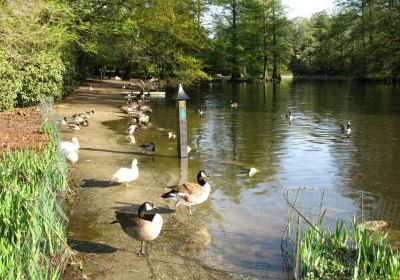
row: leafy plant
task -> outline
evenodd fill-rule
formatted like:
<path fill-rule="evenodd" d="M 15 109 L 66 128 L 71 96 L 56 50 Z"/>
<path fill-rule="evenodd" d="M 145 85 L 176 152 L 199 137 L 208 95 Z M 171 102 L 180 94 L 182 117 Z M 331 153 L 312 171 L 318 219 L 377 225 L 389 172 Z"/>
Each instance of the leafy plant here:
<path fill-rule="evenodd" d="M 309 229 L 305 232 L 300 245 L 300 259 L 301 275 L 305 279 L 397 279 L 400 275 L 400 255 L 398 251 L 393 251 L 387 240 L 389 233 L 372 232 L 366 228 L 361 229 L 354 220 L 352 224 L 352 230 L 351 234 L 342 221 L 337 221 L 335 231 L 331 232 L 329 230 L 325 231 L 321 229 L 322 219 L 313 228 Z"/>
<path fill-rule="evenodd" d="M 39 154 L 27 149 L 15 152 L 5 151 L 0 161 L 0 279 L 50 279 L 58 278 L 60 271 L 59 263 L 51 260 L 56 256 L 66 253 L 66 240 L 65 219 L 59 194 L 65 190 L 66 186 L 67 166 L 63 155 L 58 148 L 58 136 L 53 125 L 46 123 L 42 129 L 52 136 L 50 142 L 42 148 Z"/>

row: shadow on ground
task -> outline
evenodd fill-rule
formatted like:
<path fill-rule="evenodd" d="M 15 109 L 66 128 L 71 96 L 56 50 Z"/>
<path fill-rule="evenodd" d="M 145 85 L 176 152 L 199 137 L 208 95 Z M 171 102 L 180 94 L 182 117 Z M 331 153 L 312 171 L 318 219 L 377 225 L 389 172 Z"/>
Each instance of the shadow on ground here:
<path fill-rule="evenodd" d="M 104 244 L 93 242 L 76 240 L 70 239 L 72 240 L 68 240 L 68 245 L 74 250 L 79 251 L 77 252 L 92 253 L 112 253 L 117 251 L 119 249 Z"/>

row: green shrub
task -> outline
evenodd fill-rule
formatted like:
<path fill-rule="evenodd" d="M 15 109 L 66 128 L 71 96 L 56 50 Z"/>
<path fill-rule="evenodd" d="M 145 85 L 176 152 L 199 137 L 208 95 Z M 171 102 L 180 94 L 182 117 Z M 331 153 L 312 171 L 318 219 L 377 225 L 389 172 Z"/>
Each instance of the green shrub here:
<path fill-rule="evenodd" d="M 21 87 L 21 82 L 19 77 L 19 73 L 14 69 L 11 63 L 7 59 L 6 55 L 0 51 L 0 111 L 7 109 L 13 108 L 15 104 L 15 101 L 17 94 Z"/>
<path fill-rule="evenodd" d="M 37 103 L 39 103 L 45 96 L 62 97 L 63 81 L 63 73 L 65 72 L 65 68 L 60 57 L 56 54 L 42 52 L 33 56 L 29 62 L 28 60 L 21 69 L 22 83 L 22 87 L 17 96 L 17 102 L 19 106 L 25 106 Z"/>

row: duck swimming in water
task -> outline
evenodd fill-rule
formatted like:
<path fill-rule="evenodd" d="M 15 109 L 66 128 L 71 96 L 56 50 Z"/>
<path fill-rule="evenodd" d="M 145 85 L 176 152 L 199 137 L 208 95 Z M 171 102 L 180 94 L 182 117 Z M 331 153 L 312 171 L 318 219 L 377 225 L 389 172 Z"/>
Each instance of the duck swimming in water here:
<path fill-rule="evenodd" d="M 348 135 L 351 133 L 351 126 L 349 121 L 347 124 L 348 125 L 344 125 L 342 124 L 341 123 L 340 128 L 342 132 L 343 133 L 344 133 Z"/>
<path fill-rule="evenodd" d="M 285 117 L 290 123 L 293 119 L 292 113 L 290 110 L 285 116 Z"/>

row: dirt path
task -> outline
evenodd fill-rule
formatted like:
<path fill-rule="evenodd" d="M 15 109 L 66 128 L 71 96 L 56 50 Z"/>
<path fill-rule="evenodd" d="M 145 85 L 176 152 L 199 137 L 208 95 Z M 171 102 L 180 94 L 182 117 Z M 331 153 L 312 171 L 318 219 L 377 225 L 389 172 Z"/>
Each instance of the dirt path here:
<path fill-rule="evenodd" d="M 91 117 L 89 126 L 76 133 L 61 127 L 61 139 L 70 140 L 74 135 L 80 139 L 79 161 L 70 167 L 70 180 L 79 188 L 68 208 L 68 214 L 70 221 L 68 232 L 69 243 L 82 259 L 82 271 L 84 279 L 232 279 L 241 277 L 215 269 L 213 262 L 203 251 L 212 240 L 207 230 L 200 224 L 193 223 L 186 211 L 171 213 L 166 202 L 160 197 L 166 185 L 177 180 L 164 172 L 151 167 L 152 157 L 132 151 L 129 146 L 118 144 L 115 132 L 102 124 L 102 122 L 119 119 L 125 116 L 118 108 L 123 103 L 121 83 L 114 82 L 92 83 L 96 91 L 89 91 L 88 86 L 79 88 L 74 94 L 55 107 L 59 115 L 69 117 L 74 113 L 94 110 L 95 114 Z M 145 201 L 151 201 L 160 207 L 164 223 L 161 235 L 147 246 L 148 256 L 144 258 L 136 256 L 140 243 L 131 239 L 123 232 L 118 224 L 109 224 L 115 220 L 114 210 L 121 209 L 136 212 L 138 205 Z M 139 178 L 128 187 L 120 186 L 109 186 L 108 181 L 116 170 L 123 166 L 129 166 L 133 158 L 138 158 L 140 174 Z"/>

